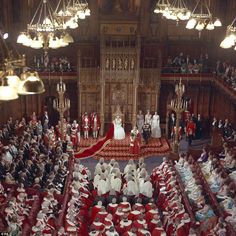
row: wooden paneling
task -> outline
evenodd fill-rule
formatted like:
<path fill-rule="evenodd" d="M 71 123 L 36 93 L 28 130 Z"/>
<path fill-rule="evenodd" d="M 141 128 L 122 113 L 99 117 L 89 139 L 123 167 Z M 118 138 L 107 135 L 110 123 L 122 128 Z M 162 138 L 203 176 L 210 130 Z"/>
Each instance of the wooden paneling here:
<path fill-rule="evenodd" d="M 121 104 L 121 110 L 125 113 L 126 123 L 130 123 L 132 121 L 132 117 L 133 91 L 133 87 L 132 83 L 122 83 L 120 89 L 122 92 L 124 96 L 122 100 L 123 100 Z M 112 120 L 111 118 L 112 108 L 113 104 L 115 106 L 117 102 L 113 100 L 113 95 L 116 90 L 117 86 L 117 83 L 106 83 L 105 90 L 105 122 L 106 122 L 110 123 Z"/>

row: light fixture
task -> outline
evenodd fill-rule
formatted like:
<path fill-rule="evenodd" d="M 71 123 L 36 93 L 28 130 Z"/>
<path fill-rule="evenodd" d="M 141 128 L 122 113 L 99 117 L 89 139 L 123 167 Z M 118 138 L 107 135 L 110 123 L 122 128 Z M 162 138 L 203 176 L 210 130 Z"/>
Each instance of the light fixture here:
<path fill-rule="evenodd" d="M 76 28 L 79 26 L 78 22 L 80 19 L 82 20 L 86 18 L 88 16 L 90 16 L 90 10 L 88 4 L 86 0 L 59 0 L 55 12 L 54 10 L 54 15 L 59 22 L 63 23 L 64 29 L 67 28 L 75 29 Z"/>
<path fill-rule="evenodd" d="M 199 31 L 202 31 L 203 30 L 205 26 L 203 21 L 199 21 L 196 26 L 195 29 Z"/>
<path fill-rule="evenodd" d="M 159 0 L 156 5 L 156 7 L 154 10 L 155 13 L 160 13 L 167 19 L 179 21 L 182 20 L 188 20 L 191 14 L 191 12 L 187 7 L 184 1 L 185 0 L 174 0 L 171 5 L 170 2 L 165 0 Z"/>
<path fill-rule="evenodd" d="M 36 72 L 27 72 L 25 76 L 26 78 L 25 80 L 21 81 L 18 90 L 18 94 L 23 95 L 41 94 L 41 93 L 45 92 L 45 88 L 43 82 L 38 75 L 38 73 Z"/>
<path fill-rule="evenodd" d="M 16 51 L 11 48 L 11 51 L 9 48 L 9 44 L 6 44 L 5 40 L 2 33 L 0 31 L 0 52 L 2 61 L 0 61 L 0 78 L 1 82 L 0 89 L 0 100 L 5 101 L 16 99 L 18 98 L 19 89 L 22 84 L 22 79 L 19 78 L 17 74 L 19 74 L 21 78 L 24 78 L 24 82 L 31 80 L 30 75 L 29 73 L 19 73 L 26 68 L 26 59 L 24 55 L 19 55 Z M 38 93 L 33 93 L 34 91 L 30 90 L 30 86 L 28 86 L 24 85 L 22 91 L 24 91 L 24 94 L 38 94 L 39 92 L 40 91 L 36 91 Z M 42 82 L 42 80 L 40 86 L 44 88 L 41 91 L 45 88 Z"/>
<path fill-rule="evenodd" d="M 9 85 L 7 84 L 7 80 L 6 78 L 2 78 L 2 83 L 0 87 L 0 100 L 3 101 L 8 101 L 17 99 L 19 97 L 17 93 L 17 90 L 13 88 Z"/>
<path fill-rule="evenodd" d="M 234 46 L 236 46 L 236 28 L 235 24 L 236 20 L 236 17 L 235 17 L 231 24 L 227 26 L 227 30 L 226 31 L 225 37 L 221 43 L 220 46 L 222 48 L 226 48 L 224 49 L 230 48 Z"/>
<path fill-rule="evenodd" d="M 20 82 L 20 78 L 14 73 L 13 69 L 11 69 L 9 68 L 7 72 L 7 77 L 6 75 L 7 83 L 8 85 L 13 88 L 17 90 L 18 88 L 18 86 Z"/>
<path fill-rule="evenodd" d="M 214 23 L 214 26 L 217 27 L 221 27 L 222 25 L 221 21 L 218 19 L 216 19 Z"/>
<path fill-rule="evenodd" d="M 219 19 L 220 18 L 214 18 L 211 12 L 208 4 L 208 0 L 197 0 L 197 3 L 194 9 L 191 14 L 186 26 L 187 29 L 194 29 L 194 28 L 200 32 L 205 29 L 209 30 L 213 30 L 216 28 L 214 27 L 219 27 L 223 25 Z"/>
<path fill-rule="evenodd" d="M 227 49 L 232 47 L 235 46 L 236 40 L 236 28 L 235 24 L 236 20 L 236 17 L 235 17 L 231 24 L 227 26 L 226 34 L 224 39 L 223 40 L 220 45 L 221 48 Z"/>
<path fill-rule="evenodd" d="M 90 16 L 90 10 L 88 4 L 86 0 L 77 0 L 73 1 L 72 5 L 67 7 L 69 11 L 73 14 L 74 17 L 77 17 L 77 19 L 84 19 L 87 17 L 85 16 Z"/>
<path fill-rule="evenodd" d="M 191 19 L 187 22 L 186 28 L 189 29 L 194 29 L 195 26 L 197 22 L 196 19 L 193 18 Z"/>
<path fill-rule="evenodd" d="M 191 12 L 187 7 L 184 1 L 185 0 L 174 0 L 170 7 L 169 6 L 169 10 L 170 18 L 169 19 L 178 21 L 181 20 L 188 20 L 191 14 Z"/>
<path fill-rule="evenodd" d="M 164 12 L 168 11 L 168 10 L 171 5 L 169 1 L 170 0 L 158 0 L 158 1 L 154 10 L 154 13 L 159 13 L 164 14 Z"/>
<path fill-rule="evenodd" d="M 3 35 L 3 39 L 7 39 L 9 35 L 8 33 L 4 33 Z"/>
<path fill-rule="evenodd" d="M 17 43 L 23 44 L 24 46 L 31 47 L 35 49 L 39 49 L 43 48 L 46 51 L 48 48 L 57 48 L 66 46 L 69 44 L 63 40 L 57 42 L 57 47 L 55 47 L 54 42 L 52 42 L 56 37 L 60 37 L 70 33 L 67 32 L 65 33 L 66 24 L 54 17 L 54 12 L 48 0 L 41 0 L 31 21 L 27 26 L 26 32 L 21 32 L 17 39 Z"/>
<path fill-rule="evenodd" d="M 215 26 L 213 22 L 214 21 L 209 21 L 209 22 L 206 27 L 207 30 L 214 30 Z"/>

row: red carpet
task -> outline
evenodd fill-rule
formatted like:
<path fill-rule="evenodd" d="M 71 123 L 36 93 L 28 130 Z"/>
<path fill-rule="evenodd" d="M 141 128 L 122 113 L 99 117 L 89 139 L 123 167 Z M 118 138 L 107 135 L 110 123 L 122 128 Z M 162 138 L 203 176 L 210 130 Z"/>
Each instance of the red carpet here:
<path fill-rule="evenodd" d="M 113 123 L 110 128 L 105 137 L 101 139 L 97 142 L 91 145 L 89 148 L 83 149 L 80 151 L 74 154 L 74 157 L 77 158 L 86 158 L 91 157 L 93 156 L 104 148 L 110 141 L 113 137 L 114 132 L 114 128 Z M 80 147 L 83 142 L 83 141 L 82 139 L 81 142 Z M 85 141 L 87 141 L 88 140 L 84 140 Z"/>
<path fill-rule="evenodd" d="M 151 139 L 147 145 L 144 143 L 141 144 L 141 150 L 139 155 L 135 155 L 130 153 L 129 150 L 130 139 L 128 135 L 124 140 L 118 141 L 120 140 L 113 140 L 103 149 L 94 156 L 95 159 L 98 159 L 102 157 L 107 160 L 109 160 L 113 158 L 117 160 L 127 160 L 132 158 L 133 159 L 138 159 L 142 157 L 145 158 L 151 156 L 160 155 L 164 155 L 169 153 L 171 149 L 167 140 L 163 137 L 162 136 L 161 141 L 158 139 Z"/>
<path fill-rule="evenodd" d="M 107 134 L 106 137 L 101 139 L 96 142 L 93 138 L 86 139 L 81 139 L 79 147 L 81 151 L 75 154 L 75 158 L 84 158 L 93 157 L 96 159 L 103 157 L 104 159 L 109 160 L 113 158 L 117 160 L 139 159 L 141 157 L 145 158 L 146 157 L 157 155 L 164 155 L 169 153 L 171 149 L 167 140 L 163 137 L 161 140 L 157 139 L 151 139 L 148 144 L 142 143 L 141 148 L 140 154 L 138 155 L 131 154 L 129 151 L 129 147 L 130 141 L 128 134 L 124 140 L 113 140 L 113 125 Z"/>

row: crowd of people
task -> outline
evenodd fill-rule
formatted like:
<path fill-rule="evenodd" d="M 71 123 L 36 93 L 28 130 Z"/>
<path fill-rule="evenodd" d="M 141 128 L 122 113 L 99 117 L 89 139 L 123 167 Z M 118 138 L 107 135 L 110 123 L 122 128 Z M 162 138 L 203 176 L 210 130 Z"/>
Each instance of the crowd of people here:
<path fill-rule="evenodd" d="M 38 214 L 34 229 L 36 236 L 39 228 L 45 227 L 47 230 L 48 221 L 54 221 L 58 212 L 56 195 L 60 195 L 63 193 L 67 174 L 68 174 L 68 158 L 69 156 L 63 148 L 63 143 L 51 135 L 53 128 L 47 127 L 48 121 L 47 113 L 44 114 L 42 121 L 37 119 L 34 112 L 28 123 L 23 117 L 20 121 L 9 118 L 2 128 L 0 138 L 0 180 L 2 184 L 0 184 L 0 203 L 3 207 L 0 212 L 1 218 L 0 225 L 3 229 L 7 229 L 14 235 L 20 235 L 16 232 L 20 232 L 25 224 L 32 220 L 34 214 L 37 208 L 41 204 L 42 208 Z M 46 195 L 41 202 L 40 193 L 43 191 Z M 32 207 L 34 202 L 36 202 L 36 206 Z"/>
<path fill-rule="evenodd" d="M 41 189 L 54 187 L 56 192 L 61 192 L 63 188 L 63 183 L 66 175 L 68 156 L 62 149 L 62 142 L 58 142 L 54 137 L 51 137 L 51 129 L 43 130 L 39 130 L 36 122 L 32 120 L 27 124 L 23 117 L 20 122 L 11 118 L 9 119 L 1 131 L 0 140 L 0 148 L 1 152 L 0 159 L 0 180 L 8 184 L 24 184 L 25 187 L 37 187 Z"/>
<path fill-rule="evenodd" d="M 177 132 L 176 127 L 176 114 L 172 112 L 169 116 L 168 124 L 169 130 L 169 137 L 172 141 L 174 140 L 176 135 L 178 135 L 178 139 L 181 140 L 184 136 L 185 134 L 186 139 L 188 142 L 189 146 L 191 146 L 194 139 L 201 139 L 204 135 L 204 129 L 203 131 L 204 122 L 202 116 L 199 114 L 196 116 L 188 111 L 185 111 L 182 115 L 182 117 L 180 121 L 179 129 Z"/>
<path fill-rule="evenodd" d="M 227 118 L 225 120 L 221 119 L 218 120 L 215 116 L 212 121 L 211 126 L 212 134 L 215 131 L 219 132 L 222 136 L 223 140 L 230 141 L 236 141 L 236 131 L 232 124 L 230 122 Z"/>
<path fill-rule="evenodd" d="M 39 56 L 34 56 L 33 61 L 34 61 L 34 65 L 33 66 L 37 71 L 46 72 L 50 71 L 51 72 L 70 72 L 74 71 L 74 69 L 71 64 L 70 60 L 65 56 L 58 57 L 54 56 L 53 57 L 49 57 L 48 53 L 44 53 L 43 55 Z"/>
<path fill-rule="evenodd" d="M 59 236 L 68 234 L 73 235 L 95 235 L 114 236 L 123 235 L 127 236 L 132 235 L 145 236 L 174 235 L 196 235 L 191 223 L 189 215 L 183 202 L 179 195 L 180 189 L 176 180 L 171 162 L 165 159 L 162 165 L 152 170 L 151 177 L 147 172 L 143 158 L 136 163 L 132 160 L 129 161 L 122 172 L 118 164 L 114 159 L 107 163 L 101 158 L 95 167 L 95 172 L 93 177 L 87 167 L 81 164 L 79 160 L 75 160 L 72 181 L 70 187 L 70 192 L 64 224 L 60 228 Z M 173 190 L 171 186 L 174 186 Z"/>
<path fill-rule="evenodd" d="M 215 69 L 216 74 L 222 78 L 225 82 L 235 90 L 236 90 L 236 71 L 235 66 L 229 63 L 218 60 L 216 64 L 216 71 Z"/>
<path fill-rule="evenodd" d="M 235 225 L 236 213 L 236 152 L 235 147 L 232 143 L 225 142 L 222 147 L 222 151 L 217 151 L 208 147 L 204 147 L 200 156 L 193 158 L 193 156 L 182 153 L 178 162 L 176 162 L 176 167 L 182 179 L 186 189 L 188 198 L 190 199 L 191 205 L 196 212 L 196 219 L 198 218 L 204 222 L 203 226 L 214 232 L 218 231 L 222 233 L 221 235 L 226 235 L 226 226 L 236 229 Z M 216 215 L 209 203 L 210 198 L 214 202 L 214 206 L 218 208 L 218 212 L 223 211 L 218 219 L 218 224 L 215 226 Z M 198 211 L 199 205 L 201 208 L 200 212 Z"/>
<path fill-rule="evenodd" d="M 164 158 L 162 164 L 148 173 L 144 159 L 139 159 L 137 163 L 130 159 L 122 171 L 118 163 L 114 158 L 108 162 L 101 158 L 96 165 L 93 175 L 88 168 L 81 164 L 79 160 L 75 159 L 73 169 L 69 169 L 69 156 L 68 152 L 73 154 L 73 135 L 78 136 L 79 127 L 78 122 L 59 124 L 55 127 L 50 126 L 49 118 L 46 111 L 40 120 L 34 112 L 27 123 L 23 117 L 20 121 L 9 118 L 0 131 L 0 205 L 4 207 L 0 211 L 0 228 L 15 235 L 26 230 L 30 231 L 32 235 L 52 235 L 57 230 L 59 235 L 136 235 L 140 236 L 155 235 L 197 235 L 198 229 L 205 235 L 226 235 L 226 224 L 235 225 L 236 209 L 235 200 L 236 162 L 235 149 L 225 142 L 222 152 L 216 154 L 204 148 L 202 153 L 196 161 L 190 156 L 181 155 L 175 166 L 170 160 Z M 234 140 L 230 124 L 227 119 L 223 122 L 213 118 L 212 129 L 220 130 L 225 140 Z M 216 199 L 224 214 L 219 216 L 206 193 L 206 187 L 201 178 L 205 178 L 210 191 L 216 195 Z M 91 129 L 91 121 L 97 115 L 89 116 L 86 112 L 82 120 L 82 127 L 88 124 L 88 131 L 95 135 Z M 152 127 L 153 116 L 148 112 L 144 117 L 140 111 L 139 116 L 143 117 L 143 125 L 150 121 L 151 131 Z M 58 224 L 57 220 L 65 210 L 65 216 Z M 62 138 L 62 127 L 66 132 Z M 185 132 L 189 133 L 187 124 Z M 196 136 L 198 128 L 194 127 Z M 190 116 L 189 121 L 195 120 Z M 84 131 L 84 138 L 88 137 Z"/>
<path fill-rule="evenodd" d="M 206 53 L 205 55 L 201 54 L 198 59 L 187 54 L 186 56 L 182 51 L 180 54 L 173 58 L 169 57 L 168 56 L 167 61 L 166 63 L 162 69 L 162 73 L 179 73 L 183 74 L 186 73 L 191 74 L 206 73 L 210 73 L 211 71 L 211 67 L 208 54 Z"/>

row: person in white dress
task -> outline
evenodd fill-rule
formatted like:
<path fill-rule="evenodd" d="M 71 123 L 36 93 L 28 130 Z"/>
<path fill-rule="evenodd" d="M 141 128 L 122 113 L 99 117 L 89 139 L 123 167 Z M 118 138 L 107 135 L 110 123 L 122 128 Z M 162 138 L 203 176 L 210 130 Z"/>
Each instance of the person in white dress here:
<path fill-rule="evenodd" d="M 156 113 L 158 112 L 155 112 L 152 118 L 151 127 L 151 136 L 154 138 L 160 138 L 161 136 L 160 122 L 160 118 L 158 114 Z"/>
<path fill-rule="evenodd" d="M 116 117 L 113 123 L 114 123 L 114 139 L 116 140 L 120 140 L 125 139 L 125 132 L 123 127 L 122 126 L 122 121 L 120 117 L 121 116 L 116 116 Z"/>
<path fill-rule="evenodd" d="M 142 133 L 142 128 L 144 124 L 144 115 L 143 115 L 141 110 L 139 110 L 139 113 L 137 115 L 137 125 L 139 133 Z"/>
<path fill-rule="evenodd" d="M 151 126 L 152 120 L 152 116 L 149 110 L 147 110 L 147 114 L 145 116 L 145 122 L 146 124 L 150 124 Z"/>

